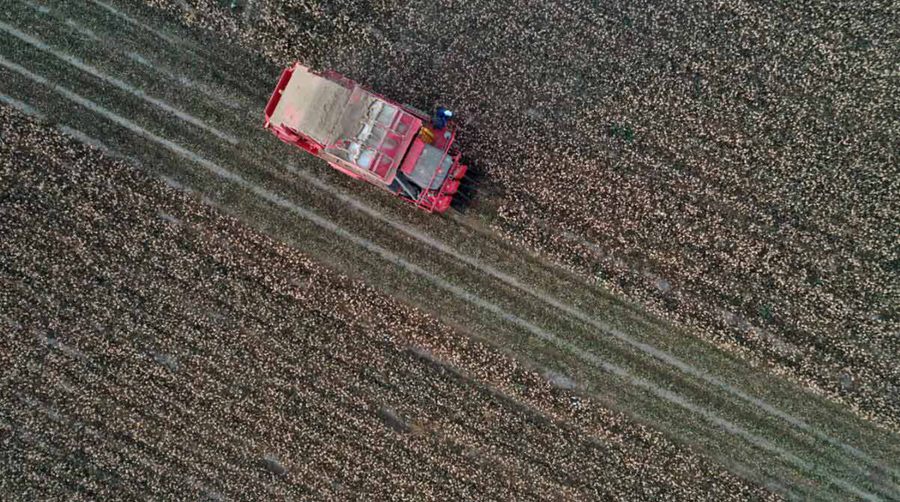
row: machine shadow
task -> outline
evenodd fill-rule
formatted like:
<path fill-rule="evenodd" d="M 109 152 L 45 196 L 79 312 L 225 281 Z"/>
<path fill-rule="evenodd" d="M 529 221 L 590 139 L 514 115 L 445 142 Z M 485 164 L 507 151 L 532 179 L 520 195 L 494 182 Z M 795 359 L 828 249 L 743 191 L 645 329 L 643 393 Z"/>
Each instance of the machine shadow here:
<path fill-rule="evenodd" d="M 467 214 L 468 211 L 477 209 L 484 196 L 488 191 L 486 187 L 487 176 L 484 170 L 475 162 L 468 162 L 468 169 L 465 175 L 460 181 L 460 185 L 450 206 L 452 209 L 461 214 Z"/>

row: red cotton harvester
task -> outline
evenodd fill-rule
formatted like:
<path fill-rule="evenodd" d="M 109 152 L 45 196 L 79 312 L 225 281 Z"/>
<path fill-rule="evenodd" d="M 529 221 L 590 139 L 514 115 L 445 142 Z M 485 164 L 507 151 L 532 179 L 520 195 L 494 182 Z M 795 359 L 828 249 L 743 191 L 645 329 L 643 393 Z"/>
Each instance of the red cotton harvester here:
<path fill-rule="evenodd" d="M 454 146 L 455 127 L 444 120 L 452 114 L 440 108 L 444 115 L 433 119 L 410 107 L 398 104 L 368 90 L 334 71 L 315 72 L 298 63 L 284 71 L 265 109 L 265 126 L 284 142 L 295 145 L 327 162 L 337 170 L 385 189 L 429 212 L 443 212 L 448 209 L 467 169 L 460 161 L 460 154 Z"/>

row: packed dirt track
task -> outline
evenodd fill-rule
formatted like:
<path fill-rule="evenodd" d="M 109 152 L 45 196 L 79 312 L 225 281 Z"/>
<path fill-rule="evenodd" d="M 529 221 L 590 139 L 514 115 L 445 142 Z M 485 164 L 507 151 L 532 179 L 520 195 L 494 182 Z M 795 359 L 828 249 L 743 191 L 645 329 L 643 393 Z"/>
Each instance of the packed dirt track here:
<path fill-rule="evenodd" d="M 833 35 L 818 51 L 796 55 L 754 29 L 774 15 L 742 6 L 728 12 L 713 8 L 697 19 L 691 7 L 669 3 L 649 9 L 452 2 L 377 4 L 238 2 L 136 2 L 15 0 L 0 13 L 0 256 L 2 351 L 0 494 L 8 498 L 127 498 L 686 499 L 770 498 L 891 500 L 900 498 L 897 372 L 897 182 L 889 169 L 895 136 L 883 72 L 895 49 L 890 28 L 877 24 L 889 6 L 832 15 L 835 33 L 867 27 L 866 35 Z M 462 141 L 483 179 L 475 200 L 464 216 L 423 215 L 281 144 L 260 128 L 262 108 L 282 65 L 297 60 L 337 70 L 420 109 L 445 102 L 464 117 Z M 827 113 L 854 134 L 812 137 Z M 790 27 L 826 14 L 786 8 L 778 20 Z M 810 81 L 822 54 L 836 69 L 830 82 Z M 779 74 L 804 54 L 810 59 L 802 77 Z M 848 103 L 857 103 L 868 129 L 851 122 Z M 839 41 L 862 53 L 854 57 L 836 49 Z"/>

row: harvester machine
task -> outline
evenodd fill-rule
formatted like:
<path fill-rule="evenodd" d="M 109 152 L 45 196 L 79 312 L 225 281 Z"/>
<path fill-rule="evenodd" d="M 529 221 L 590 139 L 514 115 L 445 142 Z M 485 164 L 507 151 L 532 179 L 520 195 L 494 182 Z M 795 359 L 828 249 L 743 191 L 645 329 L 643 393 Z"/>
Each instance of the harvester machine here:
<path fill-rule="evenodd" d="M 460 161 L 460 154 L 454 144 L 456 129 L 447 110 L 439 109 L 439 114 L 431 117 L 409 106 L 401 105 L 371 91 L 334 71 L 316 72 L 298 63 L 283 72 L 265 110 L 265 126 L 284 142 L 294 145 L 326 161 L 335 169 L 354 178 L 363 180 L 390 192 L 426 211 L 441 213 L 449 208 L 467 169 Z"/>

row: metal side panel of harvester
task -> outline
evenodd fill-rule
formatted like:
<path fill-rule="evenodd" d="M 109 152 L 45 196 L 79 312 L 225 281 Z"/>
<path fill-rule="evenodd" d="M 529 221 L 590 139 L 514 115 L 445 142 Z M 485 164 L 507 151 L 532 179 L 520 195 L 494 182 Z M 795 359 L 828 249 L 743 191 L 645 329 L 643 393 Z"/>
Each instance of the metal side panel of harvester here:
<path fill-rule="evenodd" d="M 427 211 L 443 212 L 448 208 L 467 169 L 460 162 L 460 155 L 454 147 L 455 129 L 451 123 L 437 129 L 431 120 L 420 113 L 393 102 L 368 90 L 335 72 L 316 73 L 299 63 L 284 71 L 265 109 L 265 126 L 283 141 L 297 146 L 326 161 L 334 168 L 352 177 L 364 180 L 391 192 Z"/>

